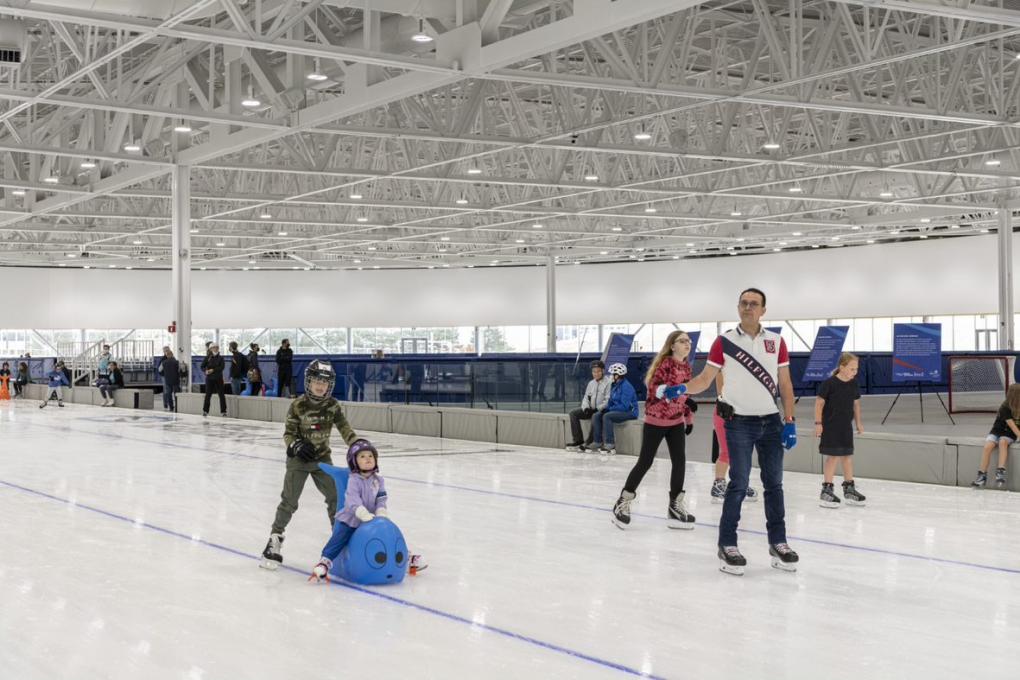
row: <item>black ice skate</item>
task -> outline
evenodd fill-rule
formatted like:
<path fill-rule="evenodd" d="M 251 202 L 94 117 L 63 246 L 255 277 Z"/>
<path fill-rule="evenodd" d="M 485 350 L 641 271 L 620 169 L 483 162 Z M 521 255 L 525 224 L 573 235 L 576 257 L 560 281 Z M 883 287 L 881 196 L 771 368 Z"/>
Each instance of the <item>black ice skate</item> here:
<path fill-rule="evenodd" d="M 667 524 L 670 529 L 684 529 L 689 530 L 694 529 L 695 523 L 695 517 L 689 513 L 685 501 L 685 492 L 680 492 L 678 496 L 669 505 L 667 512 Z"/>
<path fill-rule="evenodd" d="M 631 504 L 635 498 L 635 494 L 631 492 L 623 490 L 613 509 L 613 522 L 619 529 L 626 529 L 630 522 L 630 508 Z"/>
<path fill-rule="evenodd" d="M 855 489 L 854 481 L 844 481 L 842 485 L 845 498 L 848 506 L 866 506 L 866 497 Z"/>
<path fill-rule="evenodd" d="M 785 543 L 779 543 L 775 544 L 770 544 L 769 549 L 770 556 L 772 557 L 772 567 L 785 571 L 796 572 L 799 560 L 799 556 Z"/>
<path fill-rule="evenodd" d="M 1006 485 L 1006 469 L 1001 467 L 996 469 L 995 480 L 997 490 L 998 489 L 1005 489 Z"/>
<path fill-rule="evenodd" d="M 720 564 L 719 568 L 722 572 L 733 575 L 743 575 L 746 564 L 746 560 L 742 555 L 736 546 L 720 546 L 718 550 L 718 556 L 720 560 Z"/>
<path fill-rule="evenodd" d="M 834 509 L 839 509 L 841 501 L 839 497 L 835 495 L 834 488 L 832 483 L 823 483 L 819 503 L 820 507 Z"/>
<path fill-rule="evenodd" d="M 262 554 L 262 559 L 259 566 L 266 569 L 275 570 L 282 564 L 281 546 L 284 538 L 281 534 L 272 533 Z"/>
<path fill-rule="evenodd" d="M 976 479 L 972 482 L 971 486 L 976 489 L 984 488 L 987 483 L 987 473 L 979 470 Z"/>

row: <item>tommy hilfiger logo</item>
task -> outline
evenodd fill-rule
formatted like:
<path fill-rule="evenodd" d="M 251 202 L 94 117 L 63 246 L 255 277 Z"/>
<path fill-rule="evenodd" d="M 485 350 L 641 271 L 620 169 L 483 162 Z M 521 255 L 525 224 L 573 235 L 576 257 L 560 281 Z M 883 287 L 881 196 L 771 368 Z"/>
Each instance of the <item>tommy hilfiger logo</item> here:
<path fill-rule="evenodd" d="M 768 353 L 776 353 L 775 341 L 773 340 L 765 339 L 764 342 L 765 351 Z"/>

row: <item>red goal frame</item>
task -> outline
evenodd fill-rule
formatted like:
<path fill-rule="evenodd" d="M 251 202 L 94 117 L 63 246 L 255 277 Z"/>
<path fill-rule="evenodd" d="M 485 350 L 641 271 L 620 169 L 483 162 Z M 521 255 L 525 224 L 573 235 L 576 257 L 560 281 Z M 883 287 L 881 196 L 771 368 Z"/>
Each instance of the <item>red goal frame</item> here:
<path fill-rule="evenodd" d="M 1005 393 L 1011 384 L 1010 357 L 1005 355 L 954 355 L 949 357 L 948 372 L 949 376 L 948 399 L 948 409 L 950 414 L 965 413 L 992 413 L 997 412 L 997 406 L 987 409 L 982 409 L 968 408 L 964 410 L 959 410 L 954 408 L 953 371 L 953 363 L 957 361 L 966 360 L 983 360 L 998 361 L 1002 363 L 1003 371 L 1005 378 L 1005 387 L 1002 398 L 1005 399 Z"/>

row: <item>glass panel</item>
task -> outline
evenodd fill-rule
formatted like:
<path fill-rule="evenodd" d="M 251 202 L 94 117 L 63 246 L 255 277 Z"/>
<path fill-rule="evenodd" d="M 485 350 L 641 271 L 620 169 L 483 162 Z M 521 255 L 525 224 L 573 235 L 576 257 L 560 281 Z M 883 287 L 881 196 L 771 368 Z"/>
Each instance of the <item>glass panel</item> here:
<path fill-rule="evenodd" d="M 873 351 L 882 352 L 891 352 L 893 348 L 893 319 L 886 317 L 882 317 L 873 319 Z"/>

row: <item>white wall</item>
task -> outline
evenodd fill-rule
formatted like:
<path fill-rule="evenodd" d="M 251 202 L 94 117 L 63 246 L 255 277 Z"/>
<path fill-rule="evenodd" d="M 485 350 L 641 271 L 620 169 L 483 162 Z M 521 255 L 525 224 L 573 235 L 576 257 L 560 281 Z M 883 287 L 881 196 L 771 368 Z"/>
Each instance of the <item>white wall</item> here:
<path fill-rule="evenodd" d="M 753 285 L 768 293 L 768 317 L 779 319 L 994 313 L 997 308 L 995 235 L 896 244 L 711 259 L 558 267 L 558 324 L 733 320 L 738 291 Z M 545 267 L 418 270 L 193 272 L 193 327 L 325 327 L 522 325 L 545 323 Z M 0 328 L 160 328 L 171 322 L 169 271 L 0 268 L 0 287 L 9 293 L 0 318 Z M 1014 279 L 1020 300 L 1020 278 Z"/>

